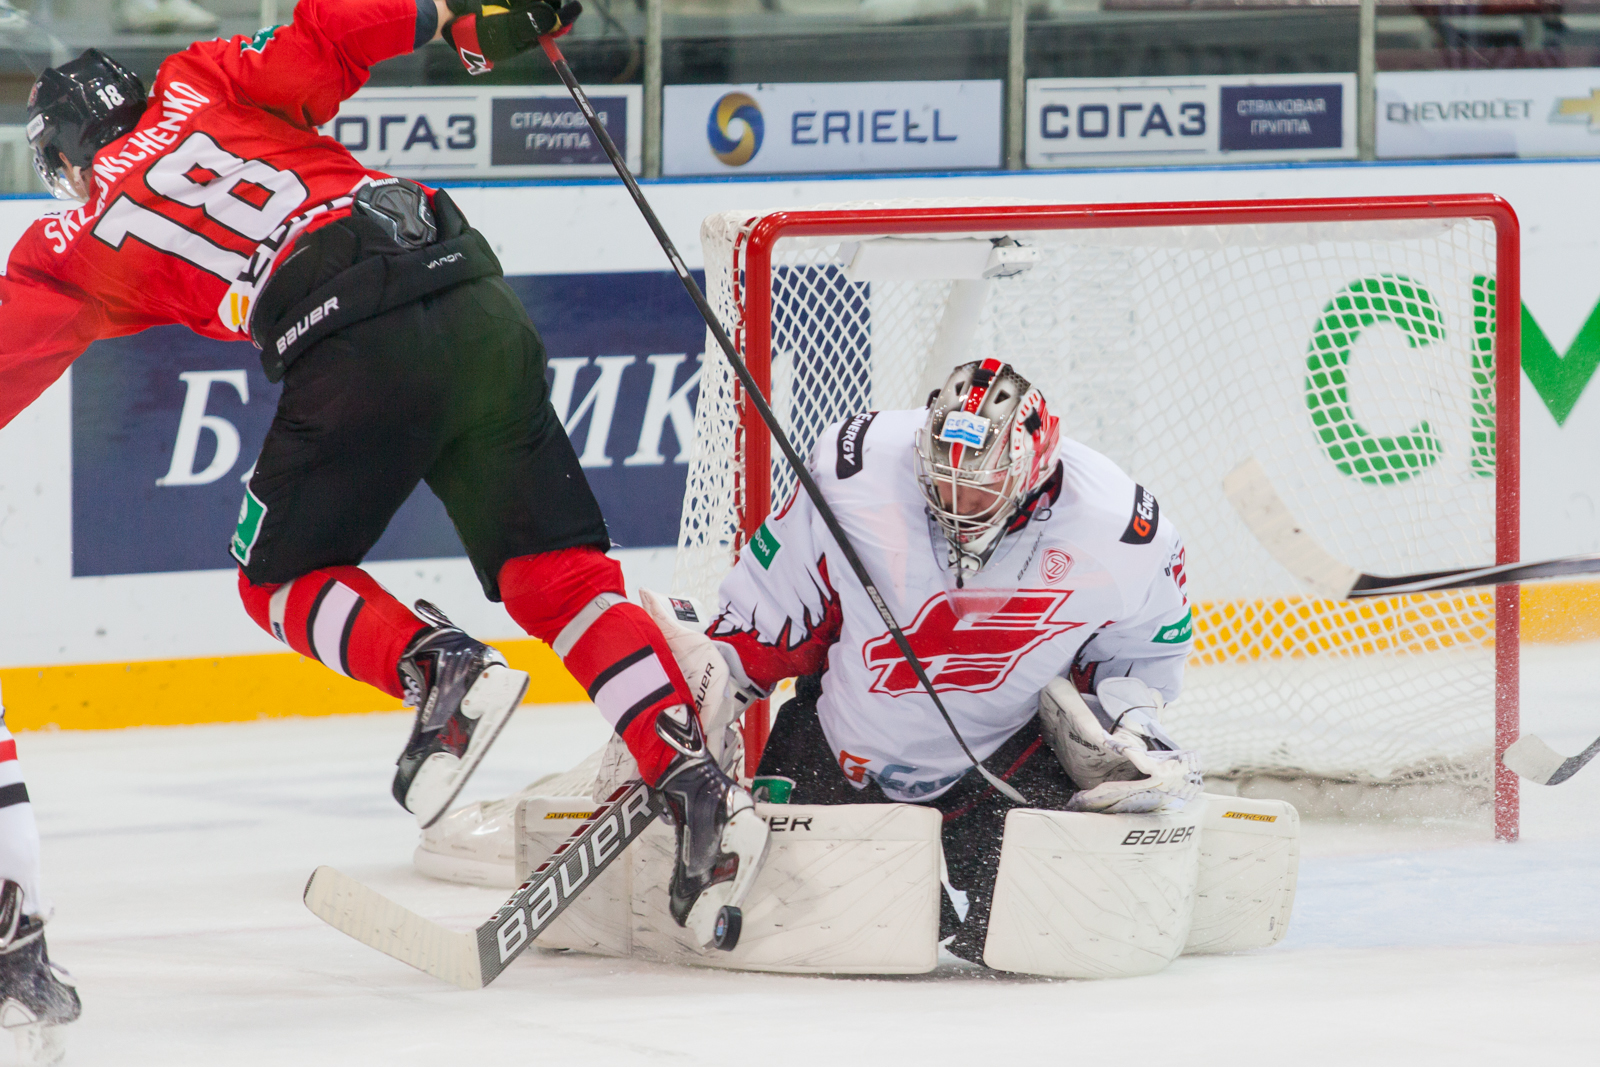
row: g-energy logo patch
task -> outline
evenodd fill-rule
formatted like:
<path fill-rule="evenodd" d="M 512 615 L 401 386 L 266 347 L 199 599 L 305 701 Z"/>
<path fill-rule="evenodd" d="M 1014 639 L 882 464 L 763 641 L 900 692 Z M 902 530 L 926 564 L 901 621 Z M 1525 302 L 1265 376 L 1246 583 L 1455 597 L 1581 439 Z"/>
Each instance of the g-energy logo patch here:
<path fill-rule="evenodd" d="M 866 432 L 878 412 L 866 412 L 854 416 L 846 422 L 839 432 L 837 442 L 836 477 L 841 480 L 846 479 L 860 473 L 864 466 L 863 443 Z"/>
<path fill-rule="evenodd" d="M 1159 519 L 1159 506 L 1154 496 L 1144 487 L 1136 485 L 1133 512 L 1129 523 L 1119 541 L 1130 544 L 1147 544 L 1152 541 L 1157 530 Z"/>

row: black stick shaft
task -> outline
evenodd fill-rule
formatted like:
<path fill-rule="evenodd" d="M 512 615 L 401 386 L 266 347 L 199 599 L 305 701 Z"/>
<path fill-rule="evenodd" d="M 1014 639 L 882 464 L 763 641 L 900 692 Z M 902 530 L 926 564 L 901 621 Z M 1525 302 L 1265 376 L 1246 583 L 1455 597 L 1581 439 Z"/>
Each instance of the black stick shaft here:
<path fill-rule="evenodd" d="M 552 37 L 543 37 L 539 41 L 563 83 L 569 91 L 662 248 L 739 379 L 749 400 L 753 403 L 850 566 L 888 628 L 900 652 L 935 705 L 965 755 L 990 785 L 1017 803 L 1026 804 L 1025 798 L 1013 787 L 985 768 L 968 746 L 942 702 L 924 668 L 829 505 L 767 403 L 760 389 L 637 183 Z"/>

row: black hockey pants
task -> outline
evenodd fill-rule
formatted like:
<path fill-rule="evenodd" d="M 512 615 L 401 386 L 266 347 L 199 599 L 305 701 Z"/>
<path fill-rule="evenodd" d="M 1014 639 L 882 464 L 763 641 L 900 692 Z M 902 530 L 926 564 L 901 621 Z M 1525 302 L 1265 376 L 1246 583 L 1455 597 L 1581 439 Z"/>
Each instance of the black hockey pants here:
<path fill-rule="evenodd" d="M 543 344 L 519 300 L 501 277 L 489 275 L 418 297 L 318 339 L 288 367 L 277 411 L 252 477 L 232 552 L 254 584 L 286 583 L 316 568 L 359 564 L 419 482 L 425 480 L 447 509 L 488 598 L 499 601 L 498 571 L 511 558 L 585 545 L 609 548 L 606 524 L 548 395 Z M 375 243 L 356 221 L 347 219 L 313 235 L 307 254 L 324 258 L 299 286 L 308 291 L 373 252 Z M 340 231 L 355 232 L 363 241 L 346 240 Z"/>
<path fill-rule="evenodd" d="M 948 896 L 942 897 L 940 937 L 956 936 L 948 947 L 958 957 L 981 964 L 1007 811 L 1016 805 L 971 771 L 943 795 L 925 803 L 943 813 L 942 841 L 952 888 L 967 894 L 967 911 L 963 922 Z M 795 698 L 785 703 L 777 714 L 756 775 L 787 777 L 795 782 L 790 804 L 867 804 L 892 802 L 874 782 L 859 790 L 842 774 L 817 718 L 816 703 L 821 694 L 821 675 L 798 679 Z M 983 763 L 992 772 L 1015 787 L 1027 798 L 1029 807 L 1059 810 L 1076 790 L 1041 733 L 1036 717 L 1011 737 Z"/>

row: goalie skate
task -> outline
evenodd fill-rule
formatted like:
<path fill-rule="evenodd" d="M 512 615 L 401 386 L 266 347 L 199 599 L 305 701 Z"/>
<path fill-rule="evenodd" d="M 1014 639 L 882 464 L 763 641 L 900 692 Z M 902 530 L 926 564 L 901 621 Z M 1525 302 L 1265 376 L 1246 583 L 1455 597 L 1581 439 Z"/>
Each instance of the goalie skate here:
<path fill-rule="evenodd" d="M 769 842 L 768 825 L 757 815 L 751 795 L 719 769 L 705 743 L 696 718 L 682 704 L 663 711 L 657 718 L 656 731 L 677 753 L 655 788 L 664 800 L 675 826 L 676 856 L 669 888 L 669 909 L 675 923 L 690 930 L 700 943 L 731 949 L 737 944 L 742 916 L 739 907 L 758 873 Z"/>
<path fill-rule="evenodd" d="M 419 825 L 427 829 L 445 813 L 521 701 L 529 683 L 527 673 L 510 669 L 500 653 L 465 634 L 428 601 L 418 600 L 415 609 L 432 626 L 418 635 L 401 657 L 399 668 L 407 691 L 406 704 L 417 708 L 417 719 L 410 739 L 398 762 L 392 793 L 402 806 L 416 815 Z"/>

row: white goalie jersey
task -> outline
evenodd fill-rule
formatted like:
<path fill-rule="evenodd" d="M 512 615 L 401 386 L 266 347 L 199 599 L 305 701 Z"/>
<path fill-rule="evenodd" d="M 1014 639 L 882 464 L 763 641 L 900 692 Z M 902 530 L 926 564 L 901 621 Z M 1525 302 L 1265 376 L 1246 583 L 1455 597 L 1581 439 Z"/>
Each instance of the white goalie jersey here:
<path fill-rule="evenodd" d="M 918 410 L 865 413 L 823 431 L 808 465 L 972 751 L 984 759 L 1035 715 L 1040 690 L 1056 676 L 1069 676 L 1086 692 L 1107 677 L 1133 675 L 1171 700 L 1177 696 L 1193 635 L 1181 540 L 1153 497 L 1104 456 L 1072 440 L 1060 442 L 1060 469 L 1028 522 L 1007 535 L 986 566 L 957 589 L 943 536 L 928 517 L 915 474 L 913 439 L 927 412 Z M 782 678 L 824 672 L 817 715 L 842 772 L 860 787 L 872 779 L 894 800 L 928 800 L 944 792 L 971 768 L 808 498 L 798 492 L 753 538 L 720 588 L 720 612 L 708 633 L 732 648 L 750 683 L 769 692 Z"/>

